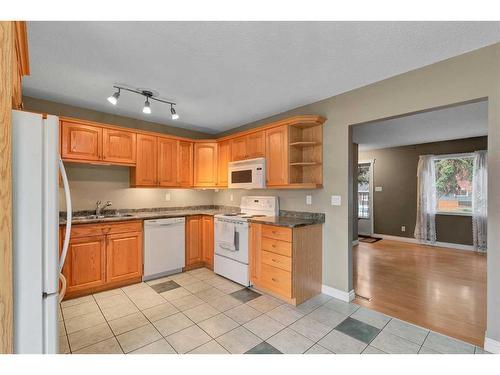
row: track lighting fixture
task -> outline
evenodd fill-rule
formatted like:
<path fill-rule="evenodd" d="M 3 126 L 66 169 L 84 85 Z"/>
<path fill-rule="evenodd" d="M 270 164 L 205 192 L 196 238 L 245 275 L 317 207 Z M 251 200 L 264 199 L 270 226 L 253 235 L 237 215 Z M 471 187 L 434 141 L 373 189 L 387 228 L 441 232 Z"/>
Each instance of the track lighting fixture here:
<path fill-rule="evenodd" d="M 177 114 L 174 107 L 176 103 L 155 97 L 153 92 L 148 90 L 142 90 L 140 89 L 136 90 L 120 86 L 112 86 L 118 90 L 114 94 L 107 98 L 107 99 L 111 104 L 116 105 L 120 96 L 120 92 L 122 89 L 146 97 L 146 100 L 142 111 L 146 114 L 151 114 L 151 104 L 149 100 L 153 100 L 167 104 L 170 104 L 171 108 L 170 113 L 171 111 L 171 117 L 173 121 L 179 119 L 179 114 Z"/>
<path fill-rule="evenodd" d="M 112 104 L 115 105 L 119 102 L 118 101 L 120 94 L 120 89 L 119 87 L 117 92 L 116 92 L 111 96 L 106 99 Z"/>

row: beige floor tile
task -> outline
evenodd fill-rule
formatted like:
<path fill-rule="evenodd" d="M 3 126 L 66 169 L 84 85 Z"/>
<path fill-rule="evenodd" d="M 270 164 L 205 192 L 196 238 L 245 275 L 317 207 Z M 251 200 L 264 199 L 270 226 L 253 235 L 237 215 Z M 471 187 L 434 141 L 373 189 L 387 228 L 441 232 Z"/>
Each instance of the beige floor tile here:
<path fill-rule="evenodd" d="M 99 301 L 106 298 L 117 295 L 122 295 L 126 294 L 120 289 L 122 288 L 116 288 L 118 289 L 114 289 L 101 292 L 93 294 L 95 300 L 98 301 Z"/>
<path fill-rule="evenodd" d="M 296 310 L 301 312 L 304 314 L 306 314 L 310 312 L 329 301 L 333 298 L 325 294 L 320 293 L 301 304 L 296 307 Z"/>
<path fill-rule="evenodd" d="M 161 339 L 161 336 L 152 324 L 147 325 L 122 334 L 117 336 L 116 337 L 120 344 L 124 352 L 127 353 L 142 347 L 157 340 Z"/>
<path fill-rule="evenodd" d="M 302 354 L 314 345 L 314 342 L 294 331 L 292 329 L 286 328 L 267 340 L 267 342 L 283 353 L 288 354 Z"/>
<path fill-rule="evenodd" d="M 207 303 L 203 303 L 191 309 L 185 310 L 184 313 L 186 316 L 194 322 L 197 323 L 212 317 L 220 313 L 219 312 L 219 311 L 214 308 Z"/>
<path fill-rule="evenodd" d="M 262 314 L 260 311 L 254 309 L 246 304 L 243 304 L 238 306 L 224 312 L 228 316 L 232 319 L 240 324 L 246 323 L 254 319 Z"/>
<path fill-rule="evenodd" d="M 244 327 L 262 339 L 265 340 L 274 335 L 280 331 L 285 328 L 285 326 L 266 315 L 262 315 L 251 321 L 244 324 Z"/>
<path fill-rule="evenodd" d="M 150 286 L 156 285 L 164 282 L 172 280 L 170 276 L 165 276 L 167 277 L 163 277 L 156 279 L 147 281 L 146 283 Z"/>
<path fill-rule="evenodd" d="M 213 286 L 215 286 L 217 284 L 222 282 L 228 280 L 218 275 L 213 276 L 215 277 L 211 277 L 211 278 L 206 280 L 207 283 Z"/>
<path fill-rule="evenodd" d="M 166 340 L 162 338 L 162 339 L 159 340 L 149 344 L 143 347 L 131 352 L 130 354 L 176 354 L 176 352 L 172 347 Z"/>
<path fill-rule="evenodd" d="M 212 288 L 212 286 L 202 281 L 197 281 L 199 282 L 192 283 L 184 286 L 184 288 L 188 290 L 192 293 L 196 293 L 204 290 Z"/>
<path fill-rule="evenodd" d="M 99 325 L 81 330 L 68 335 L 68 339 L 70 344 L 71 351 L 75 351 L 87 346 L 94 344 L 109 338 L 113 337 L 113 334 L 107 323 L 104 323 Z"/>
<path fill-rule="evenodd" d="M 216 276 L 214 272 L 210 270 L 206 269 L 201 269 L 201 271 L 200 272 L 192 273 L 193 276 L 200 280 L 207 280 L 212 278 Z M 193 271 L 195 271 L 194 269 Z"/>
<path fill-rule="evenodd" d="M 244 286 L 230 281 L 225 281 L 214 285 L 214 287 L 222 291 L 223 293 L 228 294 L 235 292 L 244 288 Z"/>
<path fill-rule="evenodd" d="M 123 303 L 112 307 L 102 309 L 102 313 L 103 313 L 107 321 L 109 321 L 117 319 L 131 314 L 139 311 L 138 309 L 132 302 L 128 301 L 127 303 Z"/>
<path fill-rule="evenodd" d="M 63 317 L 61 308 L 59 305 L 58 312 L 58 322 L 60 322 L 64 320 Z"/>
<path fill-rule="evenodd" d="M 171 335 L 166 338 L 167 340 L 178 353 L 186 353 L 210 341 L 211 337 L 205 333 L 202 329 L 195 325 L 194 325 L 183 330 Z"/>
<path fill-rule="evenodd" d="M 325 307 L 326 306 L 322 306 L 307 315 L 307 316 L 331 328 L 335 327 L 340 323 L 347 318 L 347 315 L 330 309 Z"/>
<path fill-rule="evenodd" d="M 81 349 L 74 352 L 74 354 L 124 354 L 118 342 L 115 337 L 113 337 L 108 339 Z"/>
<path fill-rule="evenodd" d="M 94 300 L 91 294 L 87 296 L 84 296 L 82 297 L 65 300 L 61 302 L 61 306 L 64 307 L 69 307 L 77 305 L 82 303 L 93 302 Z"/>
<path fill-rule="evenodd" d="M 204 331 L 214 338 L 218 337 L 223 334 L 226 333 L 235 328 L 239 326 L 235 321 L 223 314 L 219 314 L 209 319 L 203 321 L 198 324 Z"/>
<path fill-rule="evenodd" d="M 59 336 L 63 336 L 67 335 L 66 329 L 65 326 L 64 321 L 58 321 L 58 334 Z"/>
<path fill-rule="evenodd" d="M 159 305 L 143 310 L 142 309 L 142 313 L 152 322 L 154 322 L 174 314 L 180 311 L 170 303 L 165 301 L 165 302 Z"/>
<path fill-rule="evenodd" d="M 361 353 L 364 354 L 386 354 L 386 353 L 374 347 L 369 345 L 369 346 L 365 347 L 367 348 Z"/>
<path fill-rule="evenodd" d="M 317 343 L 326 348 L 334 353 L 341 354 L 358 354 L 362 352 L 366 348 L 367 344 L 342 333 L 336 330 L 333 330 L 321 340 Z"/>
<path fill-rule="evenodd" d="M 305 352 L 305 354 L 333 354 L 332 352 L 325 348 L 317 344 L 314 344 L 310 349 Z"/>
<path fill-rule="evenodd" d="M 149 324 L 149 322 L 146 318 L 141 312 L 137 312 L 108 322 L 111 328 L 115 335 L 118 335 Z"/>
<path fill-rule="evenodd" d="M 87 314 L 99 311 L 99 308 L 95 301 L 90 301 L 92 302 L 87 302 L 72 306 L 67 307 L 63 307 L 62 310 L 64 320 L 67 320 L 78 316 Z"/>
<path fill-rule="evenodd" d="M 293 323 L 305 315 L 286 305 L 282 305 L 268 312 L 267 311 L 267 315 L 279 322 L 285 325 L 289 325 Z"/>
<path fill-rule="evenodd" d="M 208 303 L 218 310 L 222 312 L 226 311 L 237 306 L 242 304 L 242 302 L 233 297 L 229 295 L 224 295 L 211 300 L 207 301 Z"/>
<path fill-rule="evenodd" d="M 319 322 L 308 316 L 306 316 L 293 323 L 290 328 L 315 342 L 319 341 L 322 338 L 331 331 L 332 328 Z"/>
<path fill-rule="evenodd" d="M 214 299 L 225 295 L 224 294 L 223 292 L 213 287 L 208 288 L 210 289 L 206 289 L 202 291 L 195 293 L 196 296 L 207 302 Z"/>
<path fill-rule="evenodd" d="M 222 347 L 217 341 L 213 340 L 189 352 L 188 354 L 229 354 L 229 352 Z"/>
<path fill-rule="evenodd" d="M 100 310 L 95 312 L 78 316 L 77 317 L 65 320 L 65 324 L 67 333 L 70 334 L 77 331 L 87 328 L 95 326 L 106 322 Z"/>
<path fill-rule="evenodd" d="M 149 285 L 144 282 L 140 282 L 142 283 L 137 283 L 124 287 L 120 288 L 127 294 L 132 291 L 136 290 L 140 288 L 150 288 Z"/>
<path fill-rule="evenodd" d="M 377 328 L 382 329 L 391 319 L 390 317 L 384 314 L 362 307 L 356 310 L 350 317 L 373 326 Z"/>
<path fill-rule="evenodd" d="M 189 272 L 180 272 L 182 273 L 172 274 L 174 275 L 169 275 L 170 279 L 175 281 L 176 280 L 184 278 L 187 276 L 190 276 Z"/>
<path fill-rule="evenodd" d="M 187 290 L 184 288 L 180 287 L 175 289 L 173 289 L 159 294 L 163 297 L 163 298 L 170 302 L 183 297 L 191 295 L 191 293 Z"/>
<path fill-rule="evenodd" d="M 68 339 L 66 335 L 63 335 L 59 337 L 59 348 L 58 353 L 61 354 L 66 354 L 70 353 L 70 349 Z"/>
<path fill-rule="evenodd" d="M 227 350 L 231 353 L 236 354 L 242 354 L 251 349 L 261 342 L 263 341 L 252 333 L 243 327 L 241 326 L 217 338 L 217 342 L 223 346 Z"/>
<path fill-rule="evenodd" d="M 136 306 L 141 310 L 156 306 L 161 304 L 165 302 L 165 299 L 154 291 L 153 291 L 142 294 L 129 294 L 129 297 Z"/>
<path fill-rule="evenodd" d="M 186 274 L 184 277 L 175 279 L 175 282 L 183 287 L 188 285 L 191 284 L 199 282 L 199 279 L 196 278 L 192 276 Z"/>
<path fill-rule="evenodd" d="M 172 315 L 157 321 L 153 323 L 163 336 L 167 336 L 182 330 L 194 324 L 193 322 L 182 313 L 179 313 Z"/>
<path fill-rule="evenodd" d="M 120 305 L 124 304 L 131 303 L 130 299 L 123 293 L 124 294 L 119 294 L 109 295 L 109 296 L 105 298 L 101 298 L 97 299 L 97 303 L 101 309 L 106 309 L 114 307 Z"/>
<path fill-rule="evenodd" d="M 283 302 L 271 297 L 263 295 L 263 296 L 254 299 L 246 303 L 249 306 L 263 313 L 270 311 L 283 304 Z"/>
<path fill-rule="evenodd" d="M 175 307 L 181 311 L 187 310 L 202 304 L 204 303 L 204 301 L 194 295 L 190 294 L 190 295 L 176 299 L 170 302 L 175 306 Z"/>

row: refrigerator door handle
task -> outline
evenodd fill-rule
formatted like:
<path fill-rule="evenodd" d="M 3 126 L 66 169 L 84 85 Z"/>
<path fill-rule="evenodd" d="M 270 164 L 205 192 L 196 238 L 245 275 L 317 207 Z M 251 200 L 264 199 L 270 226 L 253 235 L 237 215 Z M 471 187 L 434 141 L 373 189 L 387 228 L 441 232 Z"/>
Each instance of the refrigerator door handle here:
<path fill-rule="evenodd" d="M 71 231 L 72 215 L 72 205 L 70 192 L 69 185 L 66 173 L 63 162 L 59 155 L 59 167 L 63 183 L 65 195 L 66 207 L 66 225 L 65 236 L 62 251 L 60 256 L 59 267 L 59 271 L 61 274 L 65 261 L 69 245 L 70 235 Z"/>

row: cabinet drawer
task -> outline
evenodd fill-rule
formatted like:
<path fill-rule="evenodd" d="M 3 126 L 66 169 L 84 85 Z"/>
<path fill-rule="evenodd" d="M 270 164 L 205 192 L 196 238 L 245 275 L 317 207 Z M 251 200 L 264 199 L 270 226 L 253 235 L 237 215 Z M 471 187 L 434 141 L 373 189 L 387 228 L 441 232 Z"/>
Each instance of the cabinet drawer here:
<path fill-rule="evenodd" d="M 268 238 L 263 236 L 262 241 L 262 248 L 263 250 L 278 254 L 289 257 L 293 256 L 292 255 L 292 244 L 289 242 L 282 241 Z"/>
<path fill-rule="evenodd" d="M 142 232 L 142 221 L 133 221 L 131 222 L 114 223 L 98 224 L 81 224 L 73 225 L 71 229 L 71 238 L 75 238 L 92 236 L 96 236 L 116 233 L 135 232 Z M 62 235 L 64 235 L 65 228 L 63 225 L 61 228 Z"/>
<path fill-rule="evenodd" d="M 270 266 L 264 263 L 262 265 L 262 273 L 261 278 L 263 286 L 268 289 L 279 294 L 288 298 L 291 298 L 292 294 L 292 284 L 291 273 L 280 269 L 275 267 Z"/>
<path fill-rule="evenodd" d="M 279 268 L 286 271 L 291 272 L 292 268 L 292 258 L 280 255 L 266 251 L 262 251 L 262 262 L 268 265 Z"/>
<path fill-rule="evenodd" d="M 292 229 L 288 228 L 268 225 L 263 225 L 262 230 L 262 235 L 265 237 L 271 238 L 273 239 L 285 241 L 292 242 Z"/>

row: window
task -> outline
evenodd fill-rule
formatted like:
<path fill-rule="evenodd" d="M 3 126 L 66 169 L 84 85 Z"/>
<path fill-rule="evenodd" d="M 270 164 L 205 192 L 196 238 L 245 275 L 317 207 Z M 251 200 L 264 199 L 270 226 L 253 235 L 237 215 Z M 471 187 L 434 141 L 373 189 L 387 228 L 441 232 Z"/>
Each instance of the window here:
<path fill-rule="evenodd" d="M 437 213 L 446 213 L 468 215 L 472 214 L 472 190 L 473 154 L 467 154 L 440 156 L 435 157 L 435 170 L 437 202 Z"/>
<path fill-rule="evenodd" d="M 358 169 L 358 219 L 370 219 L 370 206 L 369 197 L 370 175 L 370 164 L 359 164 Z"/>

